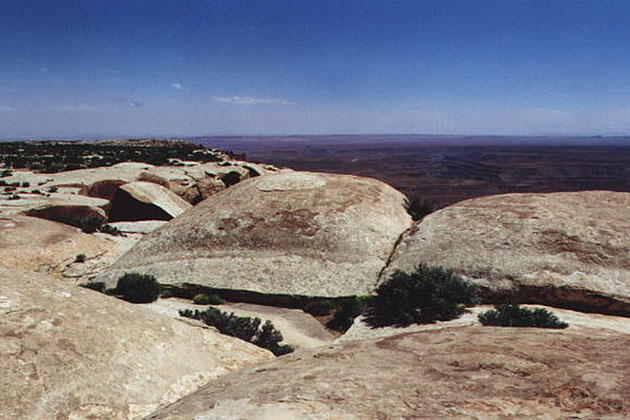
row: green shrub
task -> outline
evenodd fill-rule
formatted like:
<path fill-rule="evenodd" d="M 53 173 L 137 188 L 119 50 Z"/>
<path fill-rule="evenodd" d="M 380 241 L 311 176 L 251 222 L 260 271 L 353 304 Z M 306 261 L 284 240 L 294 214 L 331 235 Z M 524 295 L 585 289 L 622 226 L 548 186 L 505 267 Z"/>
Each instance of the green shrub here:
<path fill-rule="evenodd" d="M 205 311 L 180 310 L 179 314 L 185 317 L 202 320 L 205 324 L 216 327 L 223 334 L 233 336 L 261 347 L 269 350 L 277 356 L 289 353 L 294 350 L 292 346 L 279 344 L 284 340 L 280 331 L 276 330 L 271 321 L 267 321 L 260 329 L 261 320 L 257 317 L 253 318 L 249 317 L 240 317 L 230 313 L 224 312 L 212 307 L 208 307 Z"/>
<path fill-rule="evenodd" d="M 495 309 L 486 311 L 479 314 L 478 318 L 482 325 L 487 326 L 518 327 L 529 327 L 546 328 L 563 329 L 568 327 L 568 323 L 561 321 L 551 312 L 543 308 L 538 308 L 532 309 L 519 307 L 519 305 L 509 304 L 495 305 Z"/>
<path fill-rule="evenodd" d="M 103 282 L 89 282 L 87 283 L 83 283 L 78 286 L 104 293 L 106 292 L 106 284 Z"/>
<path fill-rule="evenodd" d="M 195 304 L 204 305 L 219 305 L 225 303 L 223 299 L 219 296 L 215 294 L 198 294 L 193 297 L 193 301 Z"/>
<path fill-rule="evenodd" d="M 416 221 L 421 219 L 427 215 L 433 212 L 437 209 L 436 203 L 430 200 L 425 198 L 418 194 L 413 194 L 407 198 L 405 203 L 407 211 L 411 216 L 413 220 Z"/>
<path fill-rule="evenodd" d="M 473 285 L 465 281 L 451 271 L 438 267 L 430 267 L 421 263 L 413 273 L 405 273 L 398 270 L 384 283 L 377 288 L 377 295 L 373 298 L 368 321 L 376 326 L 422 324 L 455 319 L 465 313 L 465 307 L 475 304 L 475 295 Z"/>
<path fill-rule="evenodd" d="M 160 294 L 160 298 L 161 298 L 165 299 L 170 298 L 174 296 L 172 291 L 170 290 L 162 290 Z"/>
<path fill-rule="evenodd" d="M 132 273 L 126 273 L 118 279 L 117 286 L 111 292 L 119 296 L 123 299 L 133 303 L 149 303 L 154 301 L 159 297 L 161 288 L 154 276 L 146 274 Z"/>
<path fill-rule="evenodd" d="M 353 297 L 347 300 L 344 300 L 339 309 L 335 313 L 332 319 L 327 322 L 326 326 L 336 331 L 345 332 L 352 326 L 355 318 L 365 312 L 372 300 L 372 296 L 361 296 L 357 297 Z"/>
<path fill-rule="evenodd" d="M 274 355 L 278 356 L 290 353 L 294 350 L 291 346 L 278 344 L 283 341 L 283 335 L 273 325 L 271 321 L 267 320 L 256 336 L 256 337 L 252 343 L 262 348 L 270 350 Z"/>

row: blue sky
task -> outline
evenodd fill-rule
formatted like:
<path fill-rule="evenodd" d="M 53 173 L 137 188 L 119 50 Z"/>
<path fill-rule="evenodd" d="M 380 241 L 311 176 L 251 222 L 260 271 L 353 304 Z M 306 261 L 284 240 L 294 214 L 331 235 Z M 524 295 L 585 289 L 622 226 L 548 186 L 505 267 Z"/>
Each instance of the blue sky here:
<path fill-rule="evenodd" d="M 2 0 L 0 4 L 0 138 L 54 138 L 222 135 L 233 134 L 410 133 L 489 134 L 526 134 L 559 133 L 594 134 L 630 133 L 630 2 L 599 0 L 494 0 L 359 0 L 213 0 L 150 0 L 66 0 L 62 1 Z"/>

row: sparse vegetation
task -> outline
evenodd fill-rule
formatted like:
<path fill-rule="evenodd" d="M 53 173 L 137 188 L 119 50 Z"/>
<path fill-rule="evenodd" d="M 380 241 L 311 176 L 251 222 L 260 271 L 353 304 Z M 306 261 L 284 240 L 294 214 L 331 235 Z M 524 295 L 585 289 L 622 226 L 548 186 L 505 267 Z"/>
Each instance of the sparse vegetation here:
<path fill-rule="evenodd" d="M 408 196 L 406 200 L 406 206 L 407 212 L 411 215 L 413 220 L 417 221 L 421 219 L 435 211 L 437 207 L 436 203 L 424 197 L 419 194 L 413 194 Z"/>
<path fill-rule="evenodd" d="M 98 228 L 98 231 L 107 234 L 114 236 L 125 236 L 122 231 L 121 231 L 117 228 L 109 224 L 104 224 Z"/>
<path fill-rule="evenodd" d="M 86 260 L 86 255 L 84 254 L 77 254 L 74 261 L 76 263 L 84 263 Z"/>
<path fill-rule="evenodd" d="M 276 329 L 269 320 L 260 328 L 260 318 L 242 317 L 237 316 L 232 313 L 223 312 L 218 309 L 209 306 L 205 311 L 191 310 L 183 310 L 179 312 L 180 316 L 201 320 L 206 324 L 215 327 L 223 334 L 233 336 L 254 344 L 258 346 L 269 350 L 277 356 L 289 353 L 294 350 L 292 346 L 279 344 L 284 340 L 281 332 Z"/>
<path fill-rule="evenodd" d="M 542 328 L 563 329 L 568 327 L 568 323 L 561 321 L 551 312 L 543 308 L 534 308 L 536 309 L 523 308 L 515 304 L 504 304 L 495 306 L 495 309 L 483 312 L 477 316 L 482 325 L 489 326 L 514 327 L 531 327 Z"/>
<path fill-rule="evenodd" d="M 375 326 L 420 324 L 451 320 L 461 316 L 465 311 L 465 307 L 475 304 L 475 295 L 473 285 L 465 281 L 451 271 L 438 267 L 430 267 L 422 263 L 411 273 L 397 271 L 384 283 L 377 288 L 377 295 L 373 298 L 369 313 L 368 322 Z"/>
<path fill-rule="evenodd" d="M 92 142 L 82 141 L 43 141 L 21 142 L 0 142 L 0 162 L 10 169 L 0 170 L 0 178 L 13 175 L 11 168 L 22 168 L 47 173 L 53 173 L 78 169 L 113 165 L 121 162 L 134 161 L 144 162 L 155 165 L 167 165 L 170 159 L 205 162 L 219 162 L 223 160 L 223 154 L 233 156 L 230 152 L 215 152 L 204 148 L 200 145 L 186 142 L 155 139 Z"/>
<path fill-rule="evenodd" d="M 126 273 L 118 279 L 116 288 L 111 289 L 111 293 L 116 295 L 127 301 L 134 303 L 149 303 L 155 301 L 160 295 L 161 288 L 154 276 L 146 274 L 132 273 Z"/>
<path fill-rule="evenodd" d="M 356 317 L 362 314 L 370 307 L 372 300 L 372 296 L 360 296 L 356 297 L 353 297 L 343 301 L 339 309 L 334 314 L 333 318 L 327 322 L 326 326 L 336 331 L 345 332 L 352 326 Z"/>
<path fill-rule="evenodd" d="M 201 293 L 203 294 L 198 294 L 193 297 L 193 303 L 201 305 L 219 305 L 225 303 L 225 302 L 221 297 L 216 294 L 205 294 Z"/>

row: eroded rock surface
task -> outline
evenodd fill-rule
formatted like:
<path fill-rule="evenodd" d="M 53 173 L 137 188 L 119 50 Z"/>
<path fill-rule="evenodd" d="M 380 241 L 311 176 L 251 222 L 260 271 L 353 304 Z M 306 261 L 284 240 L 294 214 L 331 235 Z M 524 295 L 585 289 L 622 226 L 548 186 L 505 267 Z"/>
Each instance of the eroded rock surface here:
<path fill-rule="evenodd" d="M 391 264 L 380 279 L 384 282 L 395 269 L 410 271 L 420 262 L 452 269 L 484 288 L 486 299 L 495 302 L 499 300 L 528 303 L 537 303 L 582 310 L 630 316 L 630 218 L 627 211 L 630 206 L 630 194 L 617 192 L 586 191 L 571 193 L 530 194 L 515 194 L 485 197 L 465 201 L 438 211 L 428 216 L 406 235 L 397 249 Z"/>
<path fill-rule="evenodd" d="M 112 252 L 116 245 L 108 240 L 83 233 L 78 229 L 59 223 L 37 218 L 19 215 L 0 216 L 0 266 L 49 273 L 58 273 L 67 265 L 72 263 L 75 259 L 77 254 L 82 254 L 89 259 L 102 256 L 107 253 Z"/>
<path fill-rule="evenodd" d="M 158 404 L 167 404 L 191 392 L 211 379 L 249 364 L 271 358 L 270 353 L 240 340 L 221 335 L 211 329 L 198 327 L 126 302 L 40 275 L 0 268 L 0 397 L 0 419 L 63 419 L 84 420 L 103 419 L 114 420 L 138 418 L 154 410 Z"/>
<path fill-rule="evenodd" d="M 325 174 L 287 172 L 244 181 L 211 197 L 139 242 L 100 278 L 112 283 L 127 270 L 153 274 L 161 283 L 172 284 L 192 283 L 205 286 L 261 293 L 318 296 L 340 296 L 369 293 L 374 286 L 399 237 L 412 224 L 403 204 L 404 196 L 387 185 L 372 179 Z"/>
<path fill-rule="evenodd" d="M 379 339 L 355 341 L 340 345 L 299 352 L 225 376 L 148 418 L 158 420 L 268 418 L 330 419 L 393 419 L 432 418 L 485 419 L 530 418 L 542 419 L 595 418 L 621 419 L 630 416 L 630 384 L 627 380 L 630 356 L 626 349 L 630 344 L 630 335 L 593 330 L 583 331 L 498 328 L 488 327 L 463 327 L 403 334 Z"/>
<path fill-rule="evenodd" d="M 16 199 L 11 199 L 7 197 L 0 197 L 0 215 L 26 214 L 35 217 L 62 222 L 80 227 L 82 220 L 93 218 L 102 221 L 107 219 L 106 210 L 109 204 L 107 200 L 74 194 L 62 193 L 56 193 L 49 196 L 40 194 L 24 193 L 19 193 Z"/>

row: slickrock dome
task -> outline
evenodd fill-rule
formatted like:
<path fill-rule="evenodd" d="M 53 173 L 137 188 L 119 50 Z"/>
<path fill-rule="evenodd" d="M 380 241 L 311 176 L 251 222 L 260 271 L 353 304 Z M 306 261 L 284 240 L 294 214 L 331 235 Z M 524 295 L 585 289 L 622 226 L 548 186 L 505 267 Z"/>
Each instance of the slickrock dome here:
<path fill-rule="evenodd" d="M 411 220 L 404 207 L 404 196 L 384 183 L 372 179 L 338 175 L 298 172 L 285 172 L 243 181 L 209 198 L 141 240 L 101 277 L 113 285 L 119 276 L 130 271 L 153 274 L 161 283 L 173 284 L 190 283 L 207 286 L 264 293 L 318 296 L 343 296 L 369 293 L 375 285 L 400 235 L 411 226 Z"/>
<path fill-rule="evenodd" d="M 453 269 L 486 289 L 487 295 L 495 302 L 500 298 L 516 302 L 538 303 L 583 310 L 630 316 L 630 197 L 628 193 L 598 191 L 585 191 L 576 193 L 516 194 L 484 197 L 465 201 L 445 208 L 428 216 L 406 235 L 396 251 L 392 262 L 380 278 L 383 282 L 395 270 L 409 271 L 420 262 Z"/>
<path fill-rule="evenodd" d="M 270 353 L 238 339 L 221 335 L 211 329 L 198 327 L 123 301 L 37 274 L 11 270 L 0 267 L 0 398 L 0 419 L 69 419 L 76 420 L 99 419 L 117 420 L 136 418 L 155 410 L 158 404 L 167 404 L 191 392 L 209 380 L 248 364 L 272 357 Z"/>

